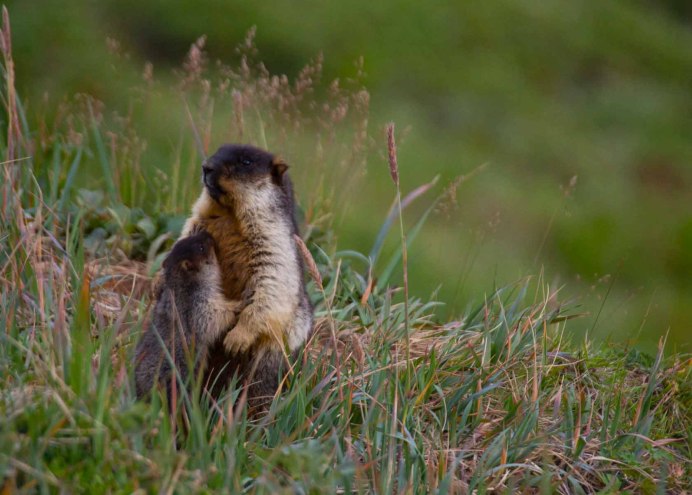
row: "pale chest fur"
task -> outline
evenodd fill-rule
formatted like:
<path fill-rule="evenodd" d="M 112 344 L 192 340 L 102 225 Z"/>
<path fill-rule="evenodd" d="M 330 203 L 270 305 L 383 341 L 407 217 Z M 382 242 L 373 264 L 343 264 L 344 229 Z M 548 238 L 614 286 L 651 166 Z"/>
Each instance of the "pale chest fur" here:
<path fill-rule="evenodd" d="M 277 313 L 291 314 L 295 309 L 301 289 L 302 280 L 290 218 L 280 211 L 269 189 L 263 189 L 252 192 L 252 198 L 247 198 L 244 203 L 253 205 L 252 208 L 242 209 L 237 212 L 240 234 L 251 259 L 249 260 L 250 276 L 256 285 L 255 289 L 256 303 L 263 304 L 271 304 Z"/>

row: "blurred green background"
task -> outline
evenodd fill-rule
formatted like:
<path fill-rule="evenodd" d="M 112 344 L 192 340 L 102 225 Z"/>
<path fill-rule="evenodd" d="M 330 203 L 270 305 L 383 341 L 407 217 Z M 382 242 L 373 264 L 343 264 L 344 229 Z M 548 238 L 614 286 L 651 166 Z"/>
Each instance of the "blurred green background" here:
<path fill-rule="evenodd" d="M 55 107 L 65 96 L 85 91 L 125 114 L 146 61 L 152 62 L 159 81 L 173 81 L 173 68 L 179 67 L 192 42 L 205 33 L 210 59 L 230 60 L 249 27 L 256 26 L 259 57 L 272 72 L 293 76 L 319 53 L 324 53 L 324 80 L 355 76 L 354 61 L 363 55 L 366 86 L 371 94 L 370 129 L 382 152 L 386 149 L 382 125 L 393 120 L 399 132 L 399 162 L 404 193 L 440 174 L 443 185 L 465 174 L 457 192 L 457 205 L 431 217 L 409 252 L 412 291 L 424 298 L 438 288 L 446 317 L 453 317 L 494 288 L 539 273 L 553 287 L 564 286 L 559 299 L 574 300 L 587 315 L 567 326 L 578 339 L 586 330 L 599 337 L 652 350 L 660 337 L 670 330 L 669 350 L 692 350 L 692 5 L 684 1 L 565 1 L 427 2 L 412 1 L 280 2 L 85 0 L 20 0 L 7 3 L 12 21 L 17 84 L 31 116 Z M 374 151 L 369 161 L 367 174 L 349 208 L 335 225 L 339 247 L 369 252 L 394 195 L 384 156 Z M 165 139 L 167 121 L 147 122 L 144 163 L 162 161 L 178 136 Z M 423 199 L 404 214 L 411 223 L 425 210 Z M 121 55 L 114 70 L 113 40 L 118 41 Z"/>

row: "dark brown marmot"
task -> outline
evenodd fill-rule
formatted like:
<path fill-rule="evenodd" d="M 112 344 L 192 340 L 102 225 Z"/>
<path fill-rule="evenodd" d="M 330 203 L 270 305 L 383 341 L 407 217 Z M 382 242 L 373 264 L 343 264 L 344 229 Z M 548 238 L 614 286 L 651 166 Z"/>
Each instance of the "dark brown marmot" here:
<path fill-rule="evenodd" d="M 204 367 L 209 347 L 227 332 L 237 320 L 237 316 L 243 307 L 242 302 L 226 300 L 221 290 L 221 275 L 215 252 L 214 239 L 207 233 L 203 232 L 177 241 L 163 263 L 163 275 L 157 288 L 156 298 L 148 327 L 140 338 L 136 348 L 135 373 L 136 394 L 139 399 L 145 397 L 156 384 L 165 388 L 169 401 L 173 400 L 171 392 L 175 377 L 173 363 L 178 371 L 183 384 L 188 384 L 189 364 L 194 364 L 195 375 Z"/>

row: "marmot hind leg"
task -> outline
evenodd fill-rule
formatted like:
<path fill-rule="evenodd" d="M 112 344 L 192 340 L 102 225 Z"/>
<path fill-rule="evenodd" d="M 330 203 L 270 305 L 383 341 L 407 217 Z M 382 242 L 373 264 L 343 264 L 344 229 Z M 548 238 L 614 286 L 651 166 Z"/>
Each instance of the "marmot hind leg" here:
<path fill-rule="evenodd" d="M 247 390 L 248 405 L 253 412 L 262 412 L 268 409 L 279 387 L 281 378 L 288 371 L 288 365 L 285 355 L 281 351 L 272 349 L 262 349 L 249 363 L 245 373 Z"/>

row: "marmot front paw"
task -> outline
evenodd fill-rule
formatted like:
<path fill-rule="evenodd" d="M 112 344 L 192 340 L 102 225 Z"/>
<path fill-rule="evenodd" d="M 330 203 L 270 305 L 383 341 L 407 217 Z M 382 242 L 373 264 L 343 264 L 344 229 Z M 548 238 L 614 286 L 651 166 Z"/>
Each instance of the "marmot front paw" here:
<path fill-rule="evenodd" d="M 239 321 L 234 328 L 227 333 L 224 339 L 224 347 L 228 352 L 236 354 L 246 352 L 254 342 L 254 337 L 250 330 L 245 325 Z"/>

